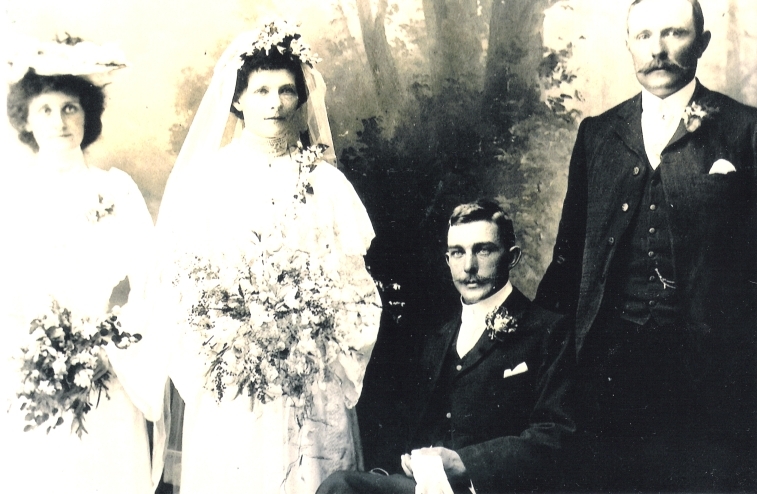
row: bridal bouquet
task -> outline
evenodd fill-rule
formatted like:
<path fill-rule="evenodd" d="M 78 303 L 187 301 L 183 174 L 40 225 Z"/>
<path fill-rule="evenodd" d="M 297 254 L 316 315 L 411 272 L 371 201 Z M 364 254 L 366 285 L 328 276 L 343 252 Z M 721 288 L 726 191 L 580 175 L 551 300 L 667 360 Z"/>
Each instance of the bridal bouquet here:
<path fill-rule="evenodd" d="M 335 271 L 323 264 L 323 258 L 285 245 L 281 237 L 264 239 L 255 236 L 238 261 L 217 263 L 195 256 L 186 271 L 197 292 L 189 317 L 190 326 L 199 332 L 203 343 L 202 351 L 209 364 L 206 387 L 213 392 L 219 402 L 230 391 L 235 397 L 244 394 L 265 403 L 280 397 L 287 397 L 293 403 L 299 425 L 308 417 L 313 404 L 313 388 L 335 377 L 330 365 L 341 355 L 356 351 L 351 341 L 362 332 L 363 325 L 376 324 L 369 315 L 377 311 L 365 310 L 374 306 L 372 281 L 368 279 L 365 287 L 353 280 L 345 283 Z"/>
<path fill-rule="evenodd" d="M 31 322 L 30 333 L 32 341 L 22 349 L 22 386 L 17 394 L 21 402 L 21 409 L 27 412 L 25 418 L 27 424 L 23 430 L 28 431 L 48 423 L 47 432 L 63 424 L 65 412 L 72 412 L 71 428 L 80 438 L 85 431 L 84 417 L 92 408 L 91 398 L 96 395 L 98 402 L 103 391 L 108 392 L 107 383 L 111 373 L 99 356 L 102 347 L 112 342 L 119 348 L 125 348 L 142 338 L 139 334 L 132 335 L 122 331 L 115 311 L 108 314 L 100 322 L 74 318 L 70 311 L 53 302 L 49 311 Z"/>

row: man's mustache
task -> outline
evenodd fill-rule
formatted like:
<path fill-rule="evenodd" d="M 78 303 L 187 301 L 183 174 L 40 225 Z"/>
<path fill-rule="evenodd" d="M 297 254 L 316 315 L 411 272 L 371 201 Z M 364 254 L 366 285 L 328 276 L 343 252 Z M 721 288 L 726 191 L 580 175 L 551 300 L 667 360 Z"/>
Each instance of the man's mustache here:
<path fill-rule="evenodd" d="M 654 61 L 641 68 L 640 72 L 644 73 L 645 75 L 657 70 L 664 70 L 672 72 L 684 72 L 688 69 L 681 65 L 671 61 Z"/>
<path fill-rule="evenodd" d="M 483 283 L 490 281 L 490 279 L 488 278 L 472 277 L 474 278 L 465 278 L 458 281 L 460 283 L 467 284 L 474 283 L 478 284 Z"/>

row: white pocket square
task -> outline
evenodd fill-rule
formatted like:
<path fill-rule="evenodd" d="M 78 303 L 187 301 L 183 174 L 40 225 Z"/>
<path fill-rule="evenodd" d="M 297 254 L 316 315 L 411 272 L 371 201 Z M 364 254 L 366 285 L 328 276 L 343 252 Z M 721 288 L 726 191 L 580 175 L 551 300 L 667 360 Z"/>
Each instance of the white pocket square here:
<path fill-rule="evenodd" d="M 736 171 L 734 165 L 727 160 L 723 159 L 719 159 L 714 162 L 708 174 L 725 174 Z"/>
<path fill-rule="evenodd" d="M 527 372 L 528 368 L 526 362 L 522 362 L 512 369 L 505 369 L 504 373 L 503 378 L 507 378 L 515 375 Z"/>

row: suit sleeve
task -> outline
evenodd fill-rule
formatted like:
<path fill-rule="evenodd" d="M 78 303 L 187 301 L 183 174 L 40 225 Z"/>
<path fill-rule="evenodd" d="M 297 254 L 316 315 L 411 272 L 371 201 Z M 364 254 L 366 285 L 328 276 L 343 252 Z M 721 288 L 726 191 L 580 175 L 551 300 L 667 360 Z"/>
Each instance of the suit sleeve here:
<path fill-rule="evenodd" d="M 561 464 L 562 446 L 575 431 L 575 425 L 567 408 L 567 396 L 571 389 L 573 369 L 576 361 L 572 325 L 567 318 L 561 318 L 555 323 L 547 334 L 544 346 L 544 359 L 540 372 L 536 404 L 530 419 L 530 426 L 518 436 L 501 437 L 457 450 L 476 491 L 480 493 L 545 489 L 552 490 L 561 484 Z"/>
<path fill-rule="evenodd" d="M 752 297 L 749 299 L 753 301 L 752 312 L 752 322 L 757 318 L 757 255 L 753 254 L 757 251 L 757 228 L 754 226 L 757 225 L 757 121 L 752 125 L 751 132 L 751 168 L 750 172 L 751 192 L 750 198 L 751 208 L 748 224 L 753 226 L 752 234 L 748 242 L 751 247 L 752 260 L 749 280 L 752 290 Z M 748 257 L 751 252 L 747 252 Z"/>
<path fill-rule="evenodd" d="M 587 127 L 592 118 L 586 118 L 580 125 L 569 168 L 568 185 L 552 259 L 538 288 L 534 302 L 546 309 L 563 314 L 574 313 L 577 304 L 580 286 L 586 228 L 588 183 L 587 184 L 587 148 L 586 143 Z"/>

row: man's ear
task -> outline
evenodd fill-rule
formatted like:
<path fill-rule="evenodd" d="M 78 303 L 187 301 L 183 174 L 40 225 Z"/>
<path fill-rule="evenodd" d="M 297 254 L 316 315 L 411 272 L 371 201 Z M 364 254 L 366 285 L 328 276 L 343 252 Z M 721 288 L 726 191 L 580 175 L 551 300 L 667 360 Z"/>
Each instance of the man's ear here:
<path fill-rule="evenodd" d="M 509 269 L 511 270 L 520 262 L 522 255 L 522 250 L 519 246 L 515 245 L 516 246 L 511 247 L 509 251 L 511 254 L 511 259 L 509 265 Z"/>
<path fill-rule="evenodd" d="M 711 40 L 711 31 L 704 31 L 699 37 L 699 46 L 698 59 L 702 56 L 704 52 L 707 48 Z"/>
<path fill-rule="evenodd" d="M 448 251 L 447 253 L 446 251 L 445 256 L 445 260 L 447 265 L 449 266 L 450 262 L 449 260 L 450 258 Z"/>

